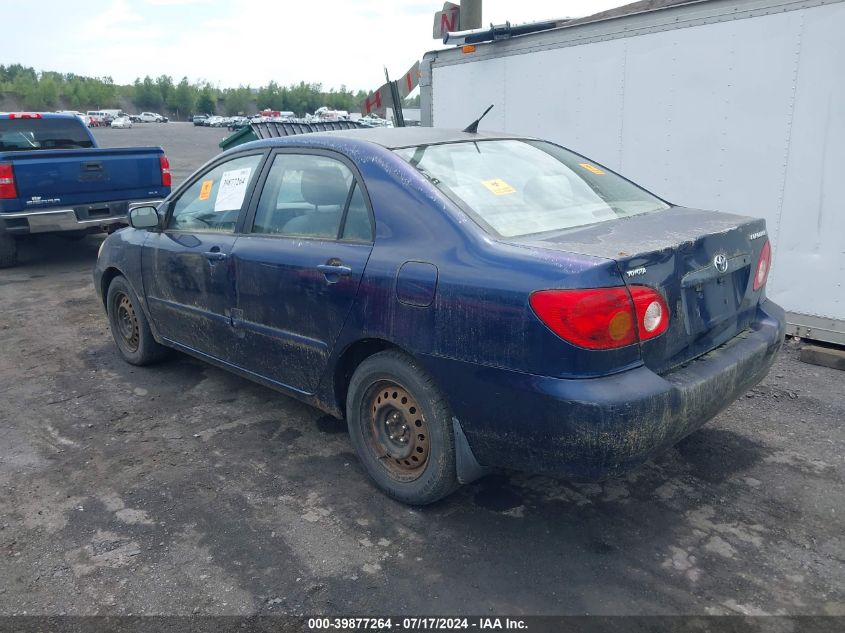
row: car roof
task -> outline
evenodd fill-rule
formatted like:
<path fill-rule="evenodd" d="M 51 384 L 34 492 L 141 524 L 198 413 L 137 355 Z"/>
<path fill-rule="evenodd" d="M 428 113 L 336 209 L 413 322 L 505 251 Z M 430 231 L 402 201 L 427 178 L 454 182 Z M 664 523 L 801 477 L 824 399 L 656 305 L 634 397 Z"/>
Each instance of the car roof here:
<path fill-rule="evenodd" d="M 318 136 L 347 138 L 370 142 L 390 149 L 465 141 L 523 138 L 515 135 L 508 135 L 496 133 L 469 133 L 454 129 L 423 127 L 356 129 L 313 133 L 306 136 Z"/>
<path fill-rule="evenodd" d="M 22 111 L 9 112 L 0 112 L 0 118 L 7 119 L 13 114 L 17 115 L 24 114 L 39 114 L 41 119 L 78 119 L 78 115 L 68 112 L 55 113 L 49 112 L 33 112 L 29 111 L 21 112 Z"/>

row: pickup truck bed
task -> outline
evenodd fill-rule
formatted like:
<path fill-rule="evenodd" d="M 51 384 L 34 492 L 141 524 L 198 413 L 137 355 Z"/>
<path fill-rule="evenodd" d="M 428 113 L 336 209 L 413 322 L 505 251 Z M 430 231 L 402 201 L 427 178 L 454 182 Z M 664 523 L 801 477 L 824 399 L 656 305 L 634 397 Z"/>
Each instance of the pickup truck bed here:
<path fill-rule="evenodd" d="M 0 267 L 15 264 L 16 236 L 38 233 L 73 232 L 78 233 L 104 231 L 125 223 L 130 203 L 164 199 L 170 191 L 169 165 L 161 147 L 147 147 L 104 149 L 96 148 L 93 136 L 75 115 L 43 114 L 0 115 Z"/>

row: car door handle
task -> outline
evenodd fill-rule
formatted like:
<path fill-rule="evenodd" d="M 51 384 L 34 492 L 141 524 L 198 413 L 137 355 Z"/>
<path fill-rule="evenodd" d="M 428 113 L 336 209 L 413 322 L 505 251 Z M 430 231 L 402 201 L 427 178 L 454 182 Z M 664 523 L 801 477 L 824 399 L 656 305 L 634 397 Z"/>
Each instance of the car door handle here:
<path fill-rule="evenodd" d="M 211 262 L 224 260 L 228 257 L 227 253 L 222 252 L 218 251 L 210 251 L 203 254 Z"/>
<path fill-rule="evenodd" d="M 352 270 L 349 266 L 345 266 L 338 260 L 329 260 L 331 263 L 322 264 L 317 266 L 317 269 L 323 274 L 325 279 L 328 284 L 333 284 L 338 282 L 341 276 L 343 276 L 351 274 Z"/>
<path fill-rule="evenodd" d="M 319 271 L 326 275 L 346 275 L 351 274 L 352 270 L 349 266 L 341 265 L 337 265 L 324 264 L 316 266 Z"/>

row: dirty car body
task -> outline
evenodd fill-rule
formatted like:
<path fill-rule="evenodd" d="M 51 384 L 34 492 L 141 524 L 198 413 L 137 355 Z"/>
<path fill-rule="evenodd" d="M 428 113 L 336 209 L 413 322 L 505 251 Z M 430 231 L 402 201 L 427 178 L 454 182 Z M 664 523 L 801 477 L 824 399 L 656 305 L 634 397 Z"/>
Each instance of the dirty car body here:
<path fill-rule="evenodd" d="M 107 238 L 95 269 L 95 287 L 104 297 L 113 278 L 123 275 L 137 295 L 156 340 L 305 401 L 336 416 L 344 416 L 349 379 L 365 358 L 386 349 L 402 350 L 424 369 L 446 398 L 453 414 L 458 480 L 469 481 L 491 467 L 505 467 L 581 480 L 598 480 L 625 472 L 694 431 L 766 375 L 784 336 L 784 312 L 764 295 L 770 254 L 764 220 L 669 205 L 599 165 L 559 147 L 533 140 L 423 128 L 313 134 L 254 142 L 222 154 L 202 168 L 158 208 L 162 224 L 150 230 L 125 229 Z M 602 195 L 614 187 L 639 201 L 612 217 L 604 206 L 581 205 L 584 218 L 561 228 L 536 231 L 494 224 L 537 183 L 515 166 L 513 173 L 468 173 L 451 183 L 437 170 L 462 169 L 448 162 L 448 151 L 457 146 L 480 154 L 516 148 L 557 158 L 578 185 L 586 183 Z M 356 230 L 325 237 L 286 234 L 297 204 L 280 203 L 274 211 L 285 215 L 273 228 L 263 218 L 262 192 L 271 187 L 273 162 L 292 155 L 331 159 L 352 175 L 363 205 Z M 173 226 L 171 216 L 184 197 L 202 197 L 204 179 L 222 164 L 242 169 L 247 162 L 251 171 L 239 207 L 227 218 L 225 232 Z M 502 213 L 485 216 L 486 190 Z M 324 191 L 310 195 L 315 207 L 332 202 Z M 660 325 L 654 336 L 646 335 L 643 318 Z M 349 192 L 342 218 L 353 218 Z M 577 321 L 576 333 L 570 341 L 566 330 Z"/>

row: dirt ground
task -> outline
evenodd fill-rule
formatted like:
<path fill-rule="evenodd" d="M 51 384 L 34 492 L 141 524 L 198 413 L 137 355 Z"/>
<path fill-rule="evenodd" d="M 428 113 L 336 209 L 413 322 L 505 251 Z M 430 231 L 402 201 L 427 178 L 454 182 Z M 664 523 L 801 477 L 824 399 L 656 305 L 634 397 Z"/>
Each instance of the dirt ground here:
<path fill-rule="evenodd" d="M 353 454 L 344 424 L 272 391 L 179 354 L 157 366 L 138 369 L 120 361 L 92 286 L 91 271 L 101 238 L 90 237 L 78 243 L 47 237 L 23 246 L 21 265 L 0 274 L 0 614 L 494 614 L 845 614 L 845 428 L 845 373 L 798 362 L 796 342 L 788 342 L 768 378 L 700 431 L 626 478 L 588 486 L 507 471 L 486 477 L 430 508 L 412 509 L 389 500 L 371 486 Z M 225 131 L 194 128 L 186 124 L 146 124 L 131 130 L 97 131 L 101 144 L 163 144 L 179 181 L 212 155 Z"/>

